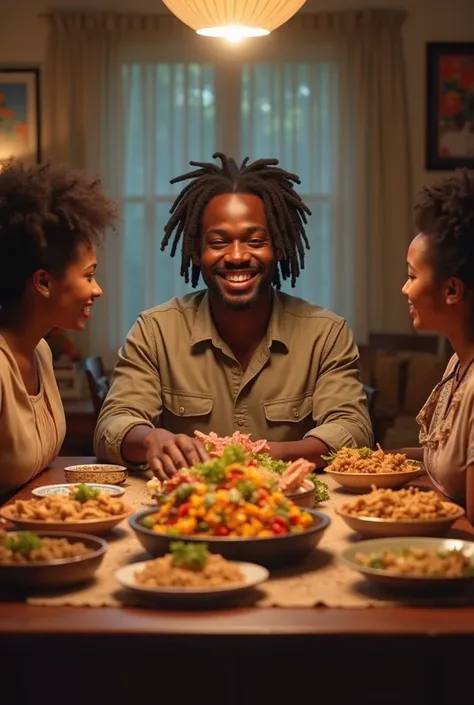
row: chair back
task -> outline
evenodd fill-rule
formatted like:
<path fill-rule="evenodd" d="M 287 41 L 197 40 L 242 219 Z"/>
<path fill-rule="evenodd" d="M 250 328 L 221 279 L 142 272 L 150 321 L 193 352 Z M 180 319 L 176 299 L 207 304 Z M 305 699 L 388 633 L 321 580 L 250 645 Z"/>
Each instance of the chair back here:
<path fill-rule="evenodd" d="M 91 356 L 84 359 L 84 370 L 88 385 L 95 413 L 97 417 L 110 387 L 110 384 L 106 374 L 102 360 L 100 356 Z"/>
<path fill-rule="evenodd" d="M 374 442 L 378 443 L 380 439 L 379 436 L 379 422 L 376 411 L 376 404 L 378 393 L 377 389 L 367 384 L 363 384 L 363 388 L 367 398 L 368 408 L 369 415 L 374 435 Z"/>

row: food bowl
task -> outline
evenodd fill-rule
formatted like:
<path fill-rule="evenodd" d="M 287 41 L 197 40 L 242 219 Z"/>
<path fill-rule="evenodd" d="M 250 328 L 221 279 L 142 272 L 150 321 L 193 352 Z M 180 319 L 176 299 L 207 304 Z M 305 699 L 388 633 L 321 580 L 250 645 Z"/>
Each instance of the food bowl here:
<path fill-rule="evenodd" d="M 84 582 L 92 578 L 102 561 L 107 548 L 107 543 L 103 539 L 82 533 L 67 533 L 63 531 L 40 531 L 37 536 L 52 538 L 65 538 L 69 541 L 80 542 L 94 550 L 86 555 L 29 564 L 6 565 L 0 563 L 0 586 L 11 588 L 31 588 L 35 590 L 68 586 Z"/>
<path fill-rule="evenodd" d="M 108 464 L 85 464 L 83 465 L 76 465 L 65 467 L 64 471 L 66 479 L 70 483 L 78 484 L 83 483 L 99 483 L 117 485 L 123 484 L 128 476 L 128 470 L 124 466 Z"/>
<path fill-rule="evenodd" d="M 330 522 L 330 518 L 321 512 L 310 509 L 305 510 L 313 517 L 313 525 L 305 531 L 267 537 L 254 537 L 242 538 L 238 537 L 196 536 L 174 536 L 166 534 L 161 534 L 140 525 L 141 520 L 157 511 L 155 507 L 138 512 L 130 517 L 129 523 L 141 544 L 148 553 L 155 557 L 162 556 L 169 552 L 170 543 L 180 538 L 188 542 L 206 543 L 210 552 L 219 554 L 228 560 L 250 562 L 262 565 L 266 567 L 279 567 L 296 563 L 304 559 L 319 543 Z"/>
<path fill-rule="evenodd" d="M 474 561 L 474 542 L 465 541 L 457 539 L 451 539 L 420 537 L 399 537 L 397 538 L 382 538 L 364 541 L 346 548 L 340 555 L 340 560 L 346 565 L 362 574 L 365 578 L 389 590 L 417 593 L 423 596 L 432 592 L 461 590 L 474 585 L 474 574 L 460 577 L 403 575 L 391 573 L 385 569 L 372 568 L 359 563 L 356 558 L 356 554 L 375 554 L 387 550 L 397 551 L 405 548 L 441 551 L 460 550 L 472 561 Z"/>
<path fill-rule="evenodd" d="M 400 520 L 366 516 L 360 516 L 349 514 L 338 508 L 337 507 L 336 512 L 352 530 L 359 533 L 363 536 L 372 538 L 387 537 L 418 536 L 444 536 L 451 528 L 454 523 L 465 514 L 464 508 L 460 507 L 457 513 L 449 516 L 436 518 L 424 519 L 406 519 Z M 448 502 L 443 502 L 443 505 L 452 504 Z"/>
<path fill-rule="evenodd" d="M 376 473 L 360 473 L 340 472 L 331 470 L 331 464 L 324 469 L 324 472 L 338 482 L 345 489 L 355 493 L 366 493 L 371 491 L 372 487 L 397 489 L 402 487 L 419 476 L 424 473 L 423 468 L 418 466 L 413 469 L 398 472 Z"/>
<path fill-rule="evenodd" d="M 307 509 L 313 509 L 315 502 L 315 485 L 309 481 L 303 483 L 296 491 L 285 493 L 285 496 L 298 506 Z"/>
<path fill-rule="evenodd" d="M 60 484 L 56 484 L 46 485 L 34 488 L 31 491 L 32 495 L 39 498 L 51 495 L 58 495 L 68 496 L 71 491 L 77 490 L 77 489 L 81 483 L 64 483 Z M 95 483 L 83 483 L 87 486 L 97 490 L 102 493 L 115 497 L 120 497 L 125 493 L 125 489 L 116 485 L 112 485 Z"/>
<path fill-rule="evenodd" d="M 62 521 L 48 521 L 33 519 L 15 518 L 13 510 L 13 504 L 3 506 L 0 510 L 0 516 L 9 521 L 22 530 L 26 530 L 33 531 L 37 533 L 48 531 L 54 531 L 61 532 L 62 535 L 77 532 L 84 534 L 91 534 L 95 536 L 101 536 L 106 534 L 130 515 L 133 511 L 133 507 L 125 505 L 125 512 L 105 518 L 81 520 L 70 522 Z"/>

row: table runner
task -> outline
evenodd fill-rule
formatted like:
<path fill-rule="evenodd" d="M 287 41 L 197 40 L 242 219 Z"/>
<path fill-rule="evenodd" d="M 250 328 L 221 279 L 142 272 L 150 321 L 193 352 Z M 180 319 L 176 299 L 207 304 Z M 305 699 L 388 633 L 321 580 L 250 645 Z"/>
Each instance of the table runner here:
<path fill-rule="evenodd" d="M 338 557 L 342 550 L 360 537 L 353 533 L 335 512 L 335 507 L 355 496 L 341 489 L 328 475 L 325 479 L 330 489 L 330 499 L 316 507 L 331 517 L 331 523 L 318 546 L 305 561 L 284 569 L 272 570 L 270 579 L 250 594 L 250 600 L 259 607 L 311 607 L 319 605 L 330 607 L 358 608 L 396 605 L 467 604 L 474 603 L 473 594 L 454 597 L 420 598 L 394 598 L 362 578 L 360 574 L 342 564 Z M 150 604 L 150 600 L 122 590 L 114 578 L 114 571 L 121 566 L 131 562 L 149 559 L 125 520 L 106 537 L 109 544 L 108 550 L 92 584 L 61 592 L 30 596 L 27 600 L 28 604 L 54 606 L 89 606 L 93 607 Z M 146 507 L 150 501 L 143 477 L 129 476 L 124 499 L 137 511 Z M 237 601 L 238 604 L 248 602 L 248 597 Z"/>

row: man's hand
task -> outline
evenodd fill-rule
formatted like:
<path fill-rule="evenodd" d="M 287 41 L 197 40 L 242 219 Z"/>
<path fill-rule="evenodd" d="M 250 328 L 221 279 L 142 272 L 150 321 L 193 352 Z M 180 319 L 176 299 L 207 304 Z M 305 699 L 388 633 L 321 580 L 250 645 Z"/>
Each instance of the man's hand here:
<path fill-rule="evenodd" d="M 175 435 L 163 429 L 154 429 L 142 440 L 146 450 L 146 461 L 153 473 L 162 481 L 170 478 L 179 468 L 189 467 L 197 463 L 209 461 L 209 456 L 203 445 L 198 439 L 182 434 Z"/>

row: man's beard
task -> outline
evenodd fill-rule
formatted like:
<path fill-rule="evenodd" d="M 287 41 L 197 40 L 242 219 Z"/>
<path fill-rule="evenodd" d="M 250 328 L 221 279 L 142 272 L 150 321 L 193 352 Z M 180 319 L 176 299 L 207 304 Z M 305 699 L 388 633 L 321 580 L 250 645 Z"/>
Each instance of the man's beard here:
<path fill-rule="evenodd" d="M 251 298 L 247 298 L 243 295 L 229 296 L 223 293 L 222 289 L 218 285 L 216 279 L 217 275 L 211 276 L 207 282 L 203 276 L 203 279 L 208 288 L 210 294 L 216 299 L 222 302 L 227 309 L 235 311 L 242 311 L 253 308 L 267 291 L 270 288 L 275 275 L 275 266 L 267 271 L 264 276 L 259 272 L 261 278 L 258 286 L 254 294 Z"/>

